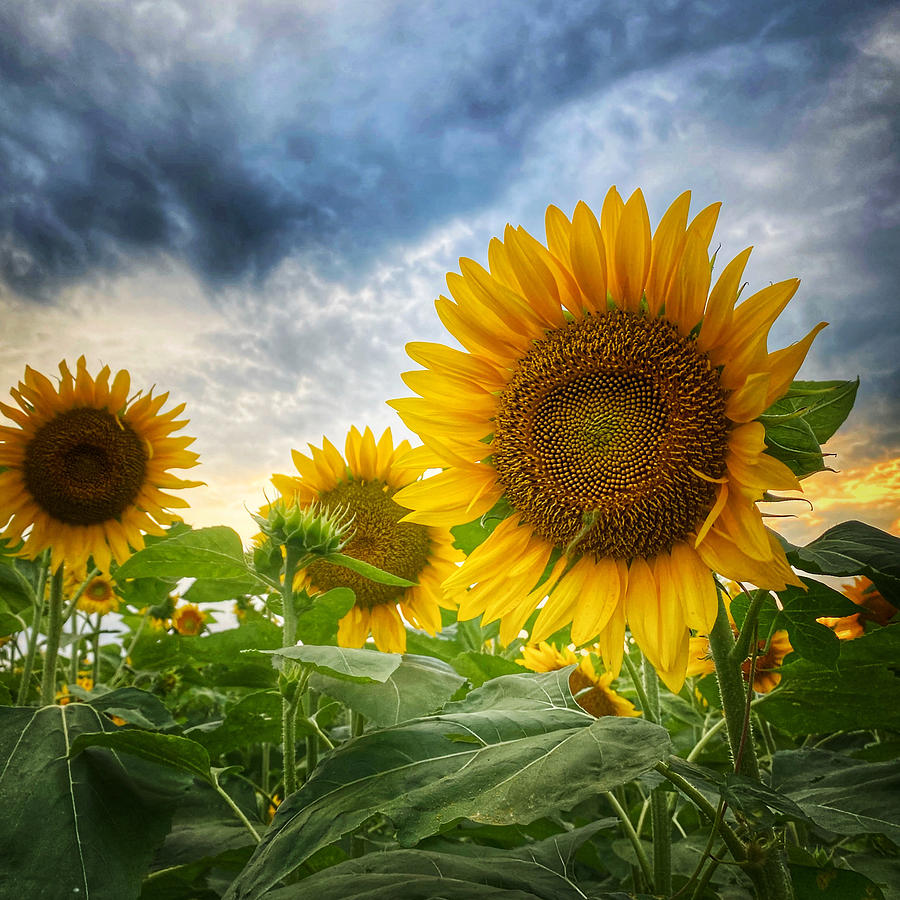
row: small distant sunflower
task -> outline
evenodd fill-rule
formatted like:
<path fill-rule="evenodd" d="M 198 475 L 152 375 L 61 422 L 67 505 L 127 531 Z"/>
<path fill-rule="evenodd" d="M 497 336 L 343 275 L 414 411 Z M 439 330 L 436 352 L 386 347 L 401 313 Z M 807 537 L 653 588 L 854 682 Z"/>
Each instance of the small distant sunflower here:
<path fill-rule="evenodd" d="M 314 503 L 328 511 L 344 510 L 352 519 L 352 536 L 342 552 L 417 584 L 411 588 L 400 588 L 375 583 L 345 568 L 317 560 L 305 570 L 309 588 L 316 593 L 341 586 L 354 589 L 357 602 L 339 622 L 338 643 L 347 647 L 362 647 L 371 633 L 378 649 L 388 652 L 405 652 L 406 634 L 403 619 L 433 635 L 441 626 L 440 607 L 446 605 L 439 585 L 454 569 L 460 554 L 452 547 L 453 535 L 445 528 L 400 522 L 408 510 L 395 503 L 394 495 L 421 475 L 425 466 L 397 461 L 411 450 L 407 440 L 395 446 L 388 428 L 377 441 L 368 426 L 362 433 L 353 426 L 345 439 L 345 459 L 333 444 L 324 437 L 321 449 L 310 444 L 310 456 L 291 451 L 300 476 L 274 475 L 272 481 L 282 497 L 306 507 Z"/>
<path fill-rule="evenodd" d="M 76 682 L 77 686 L 88 692 L 93 691 L 93 679 L 88 671 L 79 672 Z M 72 702 L 72 697 L 69 691 L 67 684 L 63 684 L 61 690 L 55 693 L 55 698 L 60 706 L 64 706 Z"/>
<path fill-rule="evenodd" d="M 110 383 L 111 369 L 105 365 L 96 377 L 89 375 L 83 355 L 78 359 L 74 377 L 64 361 L 59 364 L 59 385 L 28 366 L 23 381 L 10 391 L 20 408 L 0 403 L 0 410 L 19 427 L 0 427 L 0 487 L 0 524 L 6 525 L 2 537 L 14 542 L 26 537 L 21 553 L 32 558 L 51 546 L 53 570 L 63 564 L 82 572 L 90 556 L 102 571 L 109 571 L 112 558 L 122 564 L 134 549 L 143 548 L 143 532 L 162 536 L 162 526 L 179 520 L 165 509 L 189 506 L 186 501 L 162 489 L 194 487 L 202 483 L 175 478 L 168 470 L 196 466 L 197 454 L 186 449 L 194 438 L 170 436 L 188 422 L 176 419 L 185 405 L 160 413 L 169 395 L 139 394 L 129 399 L 130 375 L 121 369 Z"/>
<path fill-rule="evenodd" d="M 195 604 L 185 604 L 175 609 L 172 619 L 172 623 L 175 629 L 179 634 L 187 636 L 193 636 L 199 634 L 203 629 L 206 618 L 206 614 Z"/>
<path fill-rule="evenodd" d="M 114 583 L 110 577 L 104 575 L 100 575 L 91 579 L 85 588 L 77 603 L 77 608 L 89 614 L 98 614 L 103 615 L 119 610 L 119 599 L 115 592 Z"/>
<path fill-rule="evenodd" d="M 865 633 L 865 622 L 870 621 L 882 626 L 887 625 L 897 613 L 897 609 L 883 597 L 871 581 L 864 577 L 856 577 L 853 582 L 842 586 L 842 592 L 855 604 L 861 608 L 860 612 L 842 617 L 822 617 L 816 620 L 832 629 L 840 640 L 853 640 Z"/>
<path fill-rule="evenodd" d="M 569 675 L 569 687 L 578 704 L 594 717 L 609 716 L 635 717 L 640 715 L 633 705 L 609 686 L 614 678 L 611 672 L 598 674 L 589 656 L 580 656 L 568 648 L 560 649 L 546 641 L 535 645 L 526 646 L 522 650 L 522 656 L 516 662 L 536 672 L 554 671 L 575 664 L 579 666 Z"/>
<path fill-rule="evenodd" d="M 444 470 L 399 492 L 396 500 L 414 510 L 405 521 L 444 527 L 476 518 L 504 498 L 512 512 L 446 583 L 447 596 L 459 602 L 461 618 L 501 619 L 501 641 L 509 643 L 545 597 L 530 639 L 541 641 L 569 622 L 574 644 L 598 640 L 607 669 L 619 671 L 626 625 L 668 686 L 678 691 L 687 665 L 689 629 L 709 631 L 718 610 L 711 570 L 776 591 L 798 582 L 777 540 L 766 530 L 756 504 L 768 491 L 800 489 L 794 473 L 767 452 L 760 415 L 787 390 L 822 323 L 792 346 L 769 354 L 766 335 L 799 286 L 794 278 L 765 287 L 735 308 L 749 247 L 728 264 L 711 289 L 710 243 L 720 203 L 703 209 L 688 225 L 689 191 L 676 199 L 652 236 L 644 196 L 637 190 L 625 204 L 614 187 L 606 195 L 599 221 L 584 203 L 577 204 L 572 220 L 552 205 L 546 213 L 546 247 L 521 228 L 507 227 L 503 239 L 489 243 L 489 271 L 468 258 L 446 279 L 453 298 L 436 300 L 437 314 L 465 351 L 427 343 L 408 344 L 409 355 L 425 369 L 404 374 L 405 383 L 420 396 L 390 403 L 432 453 L 431 466 Z"/>

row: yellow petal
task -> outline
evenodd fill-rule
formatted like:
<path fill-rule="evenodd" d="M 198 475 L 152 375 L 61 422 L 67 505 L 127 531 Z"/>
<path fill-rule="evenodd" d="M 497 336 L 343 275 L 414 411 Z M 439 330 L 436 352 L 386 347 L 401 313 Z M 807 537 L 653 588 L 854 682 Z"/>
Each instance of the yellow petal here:
<path fill-rule="evenodd" d="M 683 607 L 685 622 L 691 628 L 707 634 L 716 619 L 718 606 L 717 593 L 712 573 L 693 548 L 683 542 L 677 542 L 670 551 L 671 569 Z"/>
<path fill-rule="evenodd" d="M 804 360 L 815 337 L 829 323 L 821 322 L 810 331 L 802 340 L 798 341 L 786 348 L 769 354 L 766 368 L 770 373 L 770 381 L 767 399 L 767 407 L 786 392 Z"/>
<path fill-rule="evenodd" d="M 615 559 L 601 558 L 595 562 L 587 556 L 582 558 L 576 566 L 582 579 L 581 589 L 582 593 L 580 601 L 576 604 L 571 633 L 572 641 L 578 645 L 586 643 L 597 635 L 605 628 L 621 598 L 622 593 L 618 569 Z"/>
<path fill-rule="evenodd" d="M 710 269 L 706 246 L 696 235 L 688 234 L 685 241 L 684 249 L 677 272 L 669 291 L 665 311 L 666 318 L 677 325 L 681 333 L 686 336 L 700 320 L 706 302 L 710 281 Z"/>
<path fill-rule="evenodd" d="M 657 316 L 666 302 L 668 288 L 679 261 L 684 239 L 691 196 L 690 191 L 685 191 L 673 202 L 660 221 L 652 240 L 650 269 L 647 277 L 646 292 L 648 306 L 651 316 Z"/>
<path fill-rule="evenodd" d="M 624 204 L 615 186 L 611 186 L 607 193 L 602 206 L 600 221 L 601 232 L 606 251 L 606 258 L 607 290 L 615 298 L 620 297 L 620 289 L 618 283 L 614 257 L 617 246 L 617 232 L 624 208 Z"/>
<path fill-rule="evenodd" d="M 747 247 L 727 265 L 711 290 L 700 332 L 697 339 L 697 347 L 700 352 L 706 352 L 727 338 L 729 328 L 733 319 L 734 307 L 737 298 L 742 276 L 753 247 Z"/>
<path fill-rule="evenodd" d="M 599 226 L 592 212 L 585 204 L 580 202 L 574 210 L 570 251 L 573 271 L 590 310 L 602 314 L 607 308 L 608 275 L 606 250 Z"/>
<path fill-rule="evenodd" d="M 768 373 L 757 373 L 749 376 L 743 386 L 734 391 L 727 399 L 725 411 L 726 416 L 733 421 L 739 423 L 748 422 L 755 419 L 764 412 L 767 407 L 768 388 L 770 379 Z"/>
<path fill-rule="evenodd" d="M 638 188 L 632 194 L 623 209 L 616 234 L 615 249 L 616 278 L 621 308 L 634 312 L 639 309 L 650 265 L 651 249 L 651 231 L 648 213 L 642 192 Z"/>

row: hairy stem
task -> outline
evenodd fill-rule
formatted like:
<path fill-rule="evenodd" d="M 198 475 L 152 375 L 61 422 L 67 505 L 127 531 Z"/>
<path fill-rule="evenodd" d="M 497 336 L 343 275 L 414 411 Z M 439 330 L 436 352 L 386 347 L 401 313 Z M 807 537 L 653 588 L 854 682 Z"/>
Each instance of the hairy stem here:
<path fill-rule="evenodd" d="M 612 792 L 605 792 L 605 796 L 613 807 L 634 850 L 642 873 L 648 885 L 654 884 L 653 873 L 643 845 L 626 811 Z"/>
<path fill-rule="evenodd" d="M 58 654 L 62 625 L 62 601 L 63 567 L 61 564 L 52 576 L 50 592 L 47 640 L 42 678 L 41 695 L 41 704 L 46 706 L 54 703 L 56 687 L 56 671 Z"/>
<path fill-rule="evenodd" d="M 27 697 L 34 666 L 34 662 L 43 614 L 45 602 L 44 594 L 50 558 L 49 550 L 45 550 L 41 556 L 36 593 L 34 597 L 34 605 L 33 620 L 24 661 L 23 671 L 17 698 L 17 705 L 23 706 Z"/>
<path fill-rule="evenodd" d="M 667 896 L 671 893 L 671 821 L 669 816 L 666 793 L 659 787 L 651 791 L 651 815 L 653 846 L 653 881 L 655 893 Z M 645 716 L 655 723 L 659 723 L 661 718 L 659 694 L 659 682 L 658 677 L 651 663 L 645 657 L 643 661 L 643 685 L 647 703 Z"/>

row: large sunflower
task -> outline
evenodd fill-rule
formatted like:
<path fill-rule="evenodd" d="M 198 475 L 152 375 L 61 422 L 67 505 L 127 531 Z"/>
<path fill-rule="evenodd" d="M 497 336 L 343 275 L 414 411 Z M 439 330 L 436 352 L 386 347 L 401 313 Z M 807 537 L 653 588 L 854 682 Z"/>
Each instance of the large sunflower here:
<path fill-rule="evenodd" d="M 483 515 L 504 496 L 513 511 L 445 584 L 462 617 L 501 618 L 501 640 L 509 643 L 545 596 L 530 639 L 539 642 L 569 622 L 576 645 L 598 638 L 608 670 L 619 671 L 626 625 L 670 688 L 680 687 L 687 662 L 689 627 L 706 633 L 717 615 L 717 596 L 710 570 L 772 590 L 799 583 L 755 505 L 766 491 L 799 489 L 799 481 L 787 467 L 766 453 L 763 425 L 755 419 L 787 390 L 821 324 L 792 346 L 769 354 L 766 335 L 798 287 L 797 278 L 770 285 L 735 307 L 749 248 L 730 261 L 712 288 L 709 246 L 720 204 L 704 208 L 688 225 L 689 191 L 679 196 L 652 235 L 643 195 L 637 190 L 625 204 L 614 187 L 605 199 L 599 223 L 585 203 L 578 203 L 571 221 L 554 205 L 546 211 L 547 247 L 519 227 L 490 242 L 488 271 L 467 258 L 446 279 L 453 298 L 437 299 L 438 316 L 466 350 L 425 343 L 408 344 L 409 356 L 426 368 L 403 376 L 419 397 L 391 402 L 406 424 L 418 433 L 442 472 L 404 489 L 395 499 L 413 510 L 406 521 L 445 527 Z"/>
<path fill-rule="evenodd" d="M 413 582 L 415 587 L 401 588 L 378 584 L 348 569 L 319 560 L 306 569 L 306 580 L 313 591 L 324 591 L 341 586 L 353 588 L 356 596 L 355 604 L 339 622 L 338 641 L 341 646 L 362 647 L 371 633 L 378 648 L 388 652 L 405 652 L 406 634 L 403 619 L 433 635 L 441 626 L 440 606 L 448 606 L 442 598 L 441 583 L 453 572 L 460 556 L 452 546 L 452 536 L 447 528 L 400 522 L 407 511 L 393 500 L 397 490 L 411 483 L 424 472 L 424 467 L 400 465 L 397 460 L 411 450 L 408 440 L 395 445 L 389 428 L 377 442 L 368 426 L 362 433 L 353 426 L 345 441 L 345 457 L 324 437 L 321 449 L 310 444 L 310 457 L 296 451 L 291 452 L 300 476 L 273 475 L 272 482 L 283 498 L 295 499 L 302 505 L 317 504 L 327 510 L 343 509 L 353 517 L 350 540 L 342 552 Z"/>
<path fill-rule="evenodd" d="M 163 535 L 162 526 L 179 520 L 165 509 L 188 507 L 188 502 L 162 489 L 193 487 L 203 483 L 177 478 L 167 470 L 196 466 L 198 455 L 186 449 L 195 439 L 171 434 L 188 423 L 177 419 L 185 404 L 161 413 L 169 394 L 129 396 L 131 379 L 127 370 L 118 371 L 110 384 L 111 369 L 105 365 L 96 377 L 89 375 L 83 355 L 78 360 L 74 377 L 64 361 L 59 364 L 59 385 L 28 366 L 22 382 L 10 391 L 20 408 L 0 403 L 0 410 L 19 427 L 0 426 L 0 489 L 0 524 L 6 525 L 3 537 L 14 542 L 25 538 L 22 554 L 34 557 L 50 546 L 54 571 L 61 563 L 82 572 L 90 556 L 98 568 L 108 572 L 112 558 L 120 563 L 143 544 L 142 532 Z"/>

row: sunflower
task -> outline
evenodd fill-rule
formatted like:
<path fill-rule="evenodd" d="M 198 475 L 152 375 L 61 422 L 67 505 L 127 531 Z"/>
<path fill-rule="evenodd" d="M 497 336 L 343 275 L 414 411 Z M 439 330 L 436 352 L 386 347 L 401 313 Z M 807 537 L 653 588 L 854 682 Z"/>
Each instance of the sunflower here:
<path fill-rule="evenodd" d="M 853 640 L 865 633 L 865 622 L 870 621 L 882 626 L 887 625 L 897 612 L 896 608 L 883 597 L 871 581 L 864 577 L 856 577 L 853 582 L 842 586 L 842 592 L 855 604 L 861 608 L 860 612 L 842 617 L 821 617 L 816 620 L 832 629 L 840 640 Z"/>
<path fill-rule="evenodd" d="M 181 635 L 192 636 L 199 634 L 203 629 L 206 616 L 197 605 L 188 603 L 176 608 L 172 618 L 172 623 L 176 631 Z"/>
<path fill-rule="evenodd" d="M 758 651 L 754 668 L 753 690 L 759 693 L 768 693 L 781 681 L 781 674 L 778 670 L 786 656 L 793 651 L 787 630 L 776 630 L 768 641 L 762 639 L 758 643 Z M 708 637 L 704 636 L 690 637 L 689 657 L 686 675 L 691 676 L 701 676 L 715 672 L 715 665 L 712 659 Z M 745 682 L 749 681 L 752 659 L 749 657 L 742 662 L 741 666 Z"/>
<path fill-rule="evenodd" d="M 668 686 L 676 691 L 684 680 L 690 628 L 708 632 L 717 614 L 717 597 L 711 570 L 773 590 L 799 583 L 775 537 L 765 528 L 756 504 L 767 491 L 800 489 L 796 475 L 767 452 L 760 414 L 786 391 L 823 322 L 790 348 L 768 353 L 767 333 L 798 287 L 797 278 L 772 284 L 735 306 L 749 247 L 728 264 L 712 288 L 709 246 L 720 204 L 704 208 L 688 225 L 689 191 L 679 196 L 652 235 L 643 195 L 637 190 L 625 204 L 614 187 L 606 196 L 599 222 L 584 202 L 576 206 L 572 220 L 552 205 L 546 213 L 547 247 L 519 227 L 490 242 L 489 271 L 468 258 L 446 279 L 453 300 L 443 296 L 435 302 L 440 319 L 465 350 L 427 343 L 408 344 L 409 355 L 425 369 L 404 374 L 405 383 L 420 396 L 390 403 L 431 452 L 430 465 L 444 470 L 401 491 L 395 499 L 412 510 L 408 522 L 445 527 L 483 515 L 503 498 L 511 513 L 445 584 L 448 597 L 459 602 L 461 618 L 501 619 L 501 641 L 515 638 L 534 609 L 544 601 L 530 638 L 538 643 L 569 622 L 576 645 L 598 639 L 607 669 L 619 672 L 626 625 Z"/>
<path fill-rule="evenodd" d="M 135 550 L 143 547 L 143 532 L 163 536 L 162 526 L 179 520 L 165 509 L 188 506 L 187 502 L 162 489 L 194 487 L 203 482 L 182 480 L 167 470 L 197 465 L 197 455 L 186 449 L 194 438 L 170 435 L 188 422 L 175 420 L 185 405 L 160 413 L 169 395 L 139 394 L 129 399 L 130 375 L 121 369 L 110 383 L 111 369 L 105 365 L 96 377 L 89 375 L 83 355 L 78 359 L 74 377 L 64 361 L 59 364 L 59 385 L 28 366 L 22 382 L 10 392 L 21 408 L 0 404 L 0 410 L 19 427 L 0 426 L 0 487 L 0 525 L 6 525 L 2 537 L 14 542 L 25 538 L 21 553 L 32 558 L 51 546 L 53 570 L 63 564 L 82 572 L 90 556 L 100 570 L 109 571 L 112 558 L 121 564 Z"/>
<path fill-rule="evenodd" d="M 107 613 L 117 611 L 119 607 L 119 600 L 115 592 L 113 580 L 107 576 L 100 575 L 90 579 L 77 603 L 77 608 L 90 615 L 96 613 L 102 616 Z"/>
<path fill-rule="evenodd" d="M 447 606 L 441 595 L 441 583 L 454 569 L 459 556 L 452 546 L 452 536 L 446 528 L 400 522 L 407 511 L 394 501 L 396 492 L 422 475 L 424 465 L 400 464 L 397 459 L 411 451 L 408 440 L 394 446 L 390 429 L 386 429 L 377 442 L 368 426 L 362 433 L 353 426 L 345 439 L 345 457 L 324 437 L 321 449 L 310 444 L 310 457 L 292 450 L 293 460 L 301 476 L 274 475 L 272 481 L 282 497 L 305 506 L 316 503 L 327 511 L 343 510 L 353 517 L 351 528 L 353 536 L 341 551 L 415 583 L 415 587 L 401 588 L 378 584 L 352 571 L 321 560 L 313 563 L 305 570 L 305 579 L 311 592 L 325 591 L 339 586 L 353 588 L 357 600 L 338 625 L 338 644 L 348 647 L 362 647 L 371 633 L 379 650 L 404 653 L 407 644 L 404 620 L 432 635 L 441 628 L 440 606 Z"/>
<path fill-rule="evenodd" d="M 578 667 L 569 675 L 569 687 L 579 706 L 595 717 L 611 716 L 635 717 L 640 715 L 633 705 L 610 687 L 614 673 L 598 674 L 589 656 L 579 656 L 568 647 L 560 649 L 546 641 L 535 645 L 525 646 L 517 663 L 536 672 L 554 671 L 578 663 Z"/>

